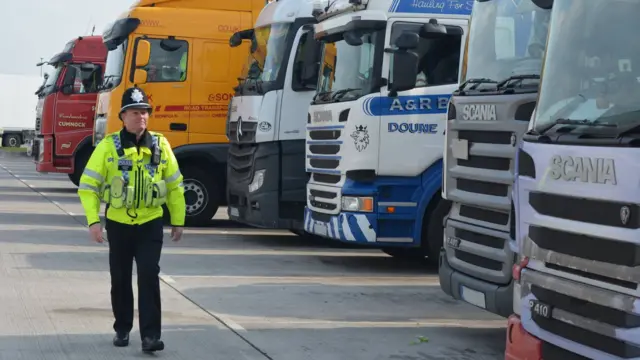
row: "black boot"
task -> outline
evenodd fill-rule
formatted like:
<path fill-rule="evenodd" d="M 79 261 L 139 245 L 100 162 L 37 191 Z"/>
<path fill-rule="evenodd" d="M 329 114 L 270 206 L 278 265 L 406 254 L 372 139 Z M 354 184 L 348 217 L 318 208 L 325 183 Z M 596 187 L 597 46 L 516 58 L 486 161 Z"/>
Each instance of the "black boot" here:
<path fill-rule="evenodd" d="M 114 336 L 113 342 L 114 346 L 119 347 L 125 347 L 129 345 L 129 333 L 116 333 L 115 338 Z"/>
<path fill-rule="evenodd" d="M 146 353 L 151 353 L 156 351 L 160 351 L 164 350 L 164 344 L 161 340 L 154 338 L 145 337 L 142 342 L 142 351 Z"/>

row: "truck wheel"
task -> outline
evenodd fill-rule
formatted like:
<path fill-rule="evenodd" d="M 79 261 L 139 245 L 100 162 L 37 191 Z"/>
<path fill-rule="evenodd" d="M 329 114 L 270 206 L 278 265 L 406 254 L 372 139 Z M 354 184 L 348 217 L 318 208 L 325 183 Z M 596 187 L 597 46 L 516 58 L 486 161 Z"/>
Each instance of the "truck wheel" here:
<path fill-rule="evenodd" d="M 78 151 L 75 157 L 74 169 L 74 173 L 68 174 L 69 178 L 74 185 L 79 186 L 81 176 L 90 158 L 92 152 L 87 149 Z"/>
<path fill-rule="evenodd" d="M 186 213 L 185 224 L 188 226 L 204 225 L 209 223 L 217 211 L 220 203 L 218 187 L 215 179 L 211 174 L 192 165 L 180 170 L 183 175 L 184 192 L 185 190 Z"/>
<path fill-rule="evenodd" d="M 427 257 L 427 261 L 433 265 L 438 264 L 440 251 L 443 244 L 444 229 L 443 222 L 444 217 L 448 214 L 451 208 L 452 204 L 450 201 L 438 198 L 436 206 L 430 214 L 426 214 L 428 221 L 423 221 L 423 226 L 421 240 L 421 247 L 423 248 L 423 252 Z"/>
<path fill-rule="evenodd" d="M 11 147 L 15 148 L 20 147 L 21 143 L 21 136 L 17 134 L 9 134 L 5 136 L 3 136 L 3 147 Z"/>

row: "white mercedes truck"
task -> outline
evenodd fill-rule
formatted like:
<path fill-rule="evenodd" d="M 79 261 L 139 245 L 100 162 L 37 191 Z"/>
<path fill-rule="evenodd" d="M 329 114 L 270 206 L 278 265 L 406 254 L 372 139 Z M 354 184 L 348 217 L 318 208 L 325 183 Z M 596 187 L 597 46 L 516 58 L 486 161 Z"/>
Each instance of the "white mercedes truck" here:
<path fill-rule="evenodd" d="M 311 176 L 307 188 L 307 205 L 305 211 L 305 230 L 310 233 L 344 242 L 380 248 L 392 256 L 425 258 L 436 263 L 443 238 L 443 219 L 451 206 L 441 199 L 442 159 L 447 108 L 451 93 L 457 88 L 469 17 L 474 1 L 354 0 L 334 0 L 324 7 L 315 27 L 315 37 L 323 43 L 318 88 L 309 110 L 307 129 L 306 167 Z"/>
<path fill-rule="evenodd" d="M 527 129 L 537 98 L 550 13 L 550 9 L 541 8 L 531 0 L 476 0 L 471 15 L 468 44 L 464 56 L 461 84 L 453 93 L 447 116 L 444 162 L 444 198 L 453 203 L 445 222 L 444 244 L 439 265 L 440 286 L 445 293 L 506 318 L 513 313 L 513 292 L 512 269 L 517 253 L 514 231 L 516 224 L 511 196 L 513 182 L 516 145 Z"/>
<path fill-rule="evenodd" d="M 519 314 L 510 318 L 507 340 L 508 359 L 590 359 L 605 360 L 640 359 L 640 157 L 640 40 L 636 35 L 640 6 L 640 1 L 618 0 L 554 0 L 539 97 L 530 129 L 525 135 L 518 155 L 517 204 L 518 235 L 522 240 L 521 259 L 513 271 L 519 282 Z M 550 0 L 534 0 L 538 4 Z"/>
<path fill-rule="evenodd" d="M 287 229 L 302 235 L 306 185 L 308 177 L 305 171 L 305 129 L 309 105 L 315 93 L 318 73 L 320 44 L 313 37 L 313 25 L 316 21 L 312 14 L 313 10 L 312 0 L 279 0 L 268 4 L 259 15 L 254 28 L 235 33 L 230 40 L 230 46 L 237 46 L 244 40 L 251 40 L 250 52 L 244 74 L 240 79 L 229 108 L 227 133 L 230 143 L 227 166 L 227 187 L 228 215 L 231 220 L 257 227 Z"/>

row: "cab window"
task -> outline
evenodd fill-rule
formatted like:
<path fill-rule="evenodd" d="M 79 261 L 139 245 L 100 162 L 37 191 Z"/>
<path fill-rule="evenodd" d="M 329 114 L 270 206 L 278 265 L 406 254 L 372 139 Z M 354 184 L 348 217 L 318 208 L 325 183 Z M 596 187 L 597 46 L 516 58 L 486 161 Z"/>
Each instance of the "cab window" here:
<path fill-rule="evenodd" d="M 187 74 L 188 52 L 188 42 L 183 40 L 167 39 L 147 39 L 151 46 L 151 50 L 149 62 L 143 69 L 147 71 L 147 82 L 182 82 L 186 80 Z"/>
<path fill-rule="evenodd" d="M 67 66 L 67 71 L 72 78 L 69 83 L 73 84 L 73 93 L 77 94 L 96 93 L 100 84 L 102 83 L 102 67 L 99 65 L 87 63 L 88 64 L 71 64 Z"/>
<path fill-rule="evenodd" d="M 421 38 L 417 49 L 411 50 L 418 54 L 419 58 L 418 72 L 416 75 L 416 88 L 423 87 L 454 84 L 458 83 L 459 68 L 461 53 L 461 46 L 463 31 L 462 27 L 446 25 L 448 34 L 444 36 L 434 39 L 429 39 Z M 420 28 L 425 24 L 420 23 L 398 22 L 392 28 L 390 43 L 394 44 L 396 39 L 404 32 L 410 32 L 419 33 Z"/>

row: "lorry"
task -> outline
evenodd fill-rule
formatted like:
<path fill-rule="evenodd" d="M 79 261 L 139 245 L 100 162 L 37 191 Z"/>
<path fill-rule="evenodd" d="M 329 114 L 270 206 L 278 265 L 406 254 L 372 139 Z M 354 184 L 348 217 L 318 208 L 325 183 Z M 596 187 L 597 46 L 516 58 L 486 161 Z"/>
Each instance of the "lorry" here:
<path fill-rule="evenodd" d="M 444 151 L 443 197 L 453 203 L 445 220 L 444 243 L 439 264 L 440 286 L 446 294 L 506 318 L 513 313 L 513 293 L 512 268 L 518 251 L 513 232 L 516 223 L 511 196 L 513 182 L 516 145 L 526 130 L 536 101 L 550 13 L 550 9 L 543 9 L 530 0 L 493 0 L 475 1 L 470 21 L 469 40 L 464 56 L 461 85 L 453 92 L 448 110 Z"/>
<path fill-rule="evenodd" d="M 122 95 L 126 89 L 135 85 L 144 90 L 153 107 L 148 126 L 149 130 L 162 133 L 170 143 L 181 168 L 187 206 L 186 224 L 190 226 L 208 224 L 220 206 L 225 204 L 226 168 L 228 145 L 226 134 L 226 119 L 233 88 L 242 69 L 249 47 L 248 41 L 236 48 L 229 48 L 229 37 L 241 29 L 251 28 L 266 0 L 217 1 L 201 0 L 138 0 L 110 26 L 103 32 L 103 41 L 108 50 L 104 81 L 95 113 L 94 144 L 103 139 L 106 134 L 118 131 L 122 128 L 119 113 Z"/>
<path fill-rule="evenodd" d="M 37 105 L 37 98 L 33 92 L 39 85 L 42 81 L 42 77 L 36 75 L 4 74 L 0 74 L 0 143 L 2 147 L 23 147 L 33 140 L 35 131 L 31 125 L 34 117 Z"/>
<path fill-rule="evenodd" d="M 336 0 L 324 9 L 315 26 L 315 37 L 323 43 L 322 64 L 320 71 L 317 92 L 310 105 L 306 136 L 306 170 L 310 173 L 305 211 L 305 229 L 308 233 L 348 243 L 382 249 L 387 254 L 398 257 L 418 257 L 433 262 L 437 261 L 443 238 L 442 222 L 451 205 L 441 199 L 442 160 L 446 114 L 450 96 L 458 84 L 461 54 L 465 46 L 468 23 L 473 1 L 355 0 Z"/>
<path fill-rule="evenodd" d="M 528 130 L 523 137 L 517 159 L 517 236 L 522 243 L 518 262 L 512 271 L 519 284 L 513 314 L 508 320 L 506 359 L 596 359 L 601 360 L 640 359 L 640 192 L 638 188 L 637 157 L 640 134 L 639 102 L 640 90 L 640 46 L 633 41 L 640 8 L 640 2 L 620 0 L 537 0 L 533 2 L 553 6 L 538 101 Z"/>
<path fill-rule="evenodd" d="M 230 40 L 232 46 L 238 46 L 244 38 L 254 44 L 250 50 L 248 63 L 240 79 L 230 106 L 229 115 L 228 136 L 230 143 L 227 166 L 227 193 L 228 215 L 231 220 L 257 227 L 287 229 L 299 234 L 303 234 L 304 207 L 306 203 L 306 187 L 308 176 L 305 170 L 305 131 L 309 104 L 315 94 L 319 64 L 320 43 L 313 38 L 313 0 L 280 0 L 267 5 L 260 14 L 253 29 L 238 31 Z"/>
<path fill-rule="evenodd" d="M 67 173 L 71 182 L 77 186 L 85 166 L 93 151 L 92 137 L 98 89 L 102 83 L 107 51 L 100 36 L 80 36 L 67 42 L 62 51 L 47 61 L 36 65 L 41 66 L 49 64 L 53 69 L 36 93 L 38 100 L 35 122 L 36 137 L 33 146 L 32 155 L 35 161 L 37 171 L 43 173 Z"/>

